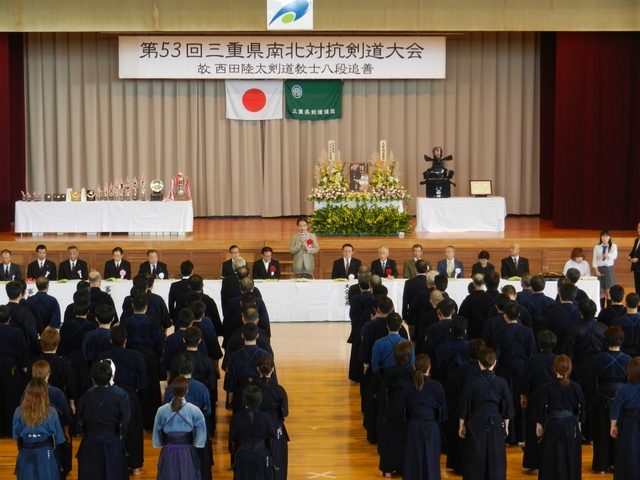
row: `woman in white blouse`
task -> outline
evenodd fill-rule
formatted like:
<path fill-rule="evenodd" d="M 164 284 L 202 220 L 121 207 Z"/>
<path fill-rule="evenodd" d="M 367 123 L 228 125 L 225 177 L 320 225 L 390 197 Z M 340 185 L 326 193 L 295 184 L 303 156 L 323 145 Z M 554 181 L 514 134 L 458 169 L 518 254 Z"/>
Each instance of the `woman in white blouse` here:
<path fill-rule="evenodd" d="M 571 258 L 565 264 L 563 269 L 563 273 L 566 277 L 567 271 L 571 268 L 575 268 L 579 270 L 581 277 L 590 276 L 591 274 L 591 270 L 590 266 L 587 261 L 584 261 L 584 253 L 582 248 L 576 247 L 571 252 Z"/>
<path fill-rule="evenodd" d="M 605 308 L 605 300 L 608 307 L 611 303 L 609 292 L 610 287 L 616 284 L 613 266 L 618 253 L 616 244 L 611 242 L 611 235 L 609 230 L 602 230 L 600 233 L 600 243 L 595 246 L 593 252 L 593 259 L 592 264 L 594 271 L 600 282 L 600 297 L 601 307 Z"/>

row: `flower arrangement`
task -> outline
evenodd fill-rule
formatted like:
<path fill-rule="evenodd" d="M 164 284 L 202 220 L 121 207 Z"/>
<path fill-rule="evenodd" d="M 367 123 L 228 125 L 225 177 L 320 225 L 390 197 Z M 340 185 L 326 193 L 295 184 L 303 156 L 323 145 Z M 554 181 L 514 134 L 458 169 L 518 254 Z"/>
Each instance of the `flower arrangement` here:
<path fill-rule="evenodd" d="M 323 150 L 320 160 L 315 169 L 315 175 L 318 185 L 306 199 L 310 201 L 391 201 L 412 200 L 405 188 L 401 185 L 398 177 L 394 176 L 396 162 L 392 151 L 388 159 L 383 161 L 377 153 L 373 154 L 370 164 L 371 177 L 368 191 L 350 191 L 348 181 L 343 174 L 344 164 L 340 159 L 340 151 L 336 154 L 337 159 L 333 162 L 328 161 L 327 151 Z"/>
<path fill-rule="evenodd" d="M 400 212 L 393 206 L 369 206 L 363 203 L 357 203 L 354 208 L 347 205 L 329 205 L 321 209 L 316 209 L 308 219 L 310 225 L 312 225 L 315 233 L 320 236 L 396 236 L 400 232 L 410 232 L 411 215 L 406 212 Z"/>
<path fill-rule="evenodd" d="M 317 187 L 313 189 L 307 200 L 312 201 L 343 201 L 349 199 L 349 192 L 348 183 L 343 174 L 344 164 L 340 159 L 340 153 L 338 150 L 335 161 L 329 161 L 327 152 L 323 149 L 320 161 L 315 169 L 315 176 L 318 183 Z"/>
<path fill-rule="evenodd" d="M 411 216 L 405 212 L 399 212 L 396 205 L 371 205 L 371 202 L 386 202 L 412 200 L 394 173 L 396 164 L 392 151 L 388 159 L 381 160 L 379 154 L 373 154 L 369 167 L 370 177 L 368 191 L 350 191 L 348 180 L 343 173 L 344 165 L 338 152 L 334 161 L 329 161 L 327 152 L 323 150 L 320 160 L 315 170 L 315 175 L 318 185 L 306 199 L 310 201 L 326 202 L 327 206 L 315 210 L 308 220 L 317 235 L 324 236 L 330 235 L 353 236 L 392 236 L 402 232 L 409 233 Z M 350 201 L 350 205 L 344 204 Z"/>
<path fill-rule="evenodd" d="M 406 189 L 401 185 L 398 177 L 394 176 L 394 172 L 396 163 L 393 152 L 390 152 L 389 158 L 383 161 L 377 153 L 372 156 L 371 168 L 372 172 L 370 182 L 369 192 L 371 200 L 386 201 L 411 200 L 411 198 L 407 193 Z"/>

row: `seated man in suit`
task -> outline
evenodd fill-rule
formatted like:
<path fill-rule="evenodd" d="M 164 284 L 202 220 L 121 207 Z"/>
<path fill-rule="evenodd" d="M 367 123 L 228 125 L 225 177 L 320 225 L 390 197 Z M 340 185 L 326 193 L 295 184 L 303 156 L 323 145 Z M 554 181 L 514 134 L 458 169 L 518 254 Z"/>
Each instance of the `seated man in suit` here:
<path fill-rule="evenodd" d="M 439 273 L 448 277 L 449 278 L 464 278 L 464 269 L 463 265 L 461 261 L 455 260 L 455 248 L 450 245 L 445 248 L 445 259 L 438 262 L 437 269 Z"/>
<path fill-rule="evenodd" d="M 131 266 L 129 262 L 123 258 L 123 250 L 119 247 L 115 247 L 112 251 L 113 259 L 105 262 L 104 271 L 104 278 L 106 279 L 111 278 L 131 280 Z"/>
<path fill-rule="evenodd" d="M 235 271 L 233 267 L 233 261 L 240 256 L 240 251 L 238 245 L 233 245 L 229 247 L 229 252 L 231 257 L 222 264 L 222 268 L 221 277 L 224 278 L 235 274 Z"/>
<path fill-rule="evenodd" d="M 501 260 L 501 278 L 520 277 L 525 273 L 529 273 L 529 264 L 528 259 L 520 256 L 520 245 L 515 243 L 510 246 L 510 256 Z"/>
<path fill-rule="evenodd" d="M 389 253 L 389 249 L 385 246 L 379 246 L 378 251 L 379 259 L 372 262 L 371 269 L 371 275 L 378 275 L 382 278 L 394 279 L 398 277 L 398 273 L 395 261 L 388 258 Z"/>
<path fill-rule="evenodd" d="M 403 269 L 403 277 L 409 279 L 417 277 L 416 264 L 417 262 L 422 259 L 423 247 L 419 244 L 415 244 L 412 248 L 413 258 L 404 262 Z M 431 266 L 430 262 L 426 261 L 427 267 L 427 272 L 431 270 Z"/>
<path fill-rule="evenodd" d="M 77 246 L 69 246 L 67 249 L 69 259 L 60 263 L 59 270 L 59 279 L 65 279 L 72 280 L 74 279 L 87 280 L 88 276 L 88 266 L 86 262 L 78 258 L 79 250 Z"/>
<path fill-rule="evenodd" d="M 140 264 L 140 268 L 138 274 L 144 273 L 149 274 L 156 279 L 169 279 L 168 269 L 166 264 L 158 261 L 158 255 L 156 250 L 151 249 L 147 251 L 147 261 Z"/>
<path fill-rule="evenodd" d="M 261 249 L 262 258 L 253 263 L 252 276 L 255 279 L 280 279 L 281 274 L 279 261 L 272 259 L 273 249 L 267 246 Z"/>
<path fill-rule="evenodd" d="M 47 253 L 47 249 L 45 245 L 41 244 L 36 247 L 36 260 L 28 265 L 27 278 L 31 278 L 35 279 L 39 277 L 43 276 L 51 281 L 53 280 L 57 280 L 57 269 L 55 263 L 54 263 L 46 258 Z"/>
<path fill-rule="evenodd" d="M 348 243 L 342 246 L 342 258 L 335 260 L 333 264 L 331 278 L 334 279 L 343 278 L 348 279 L 352 279 L 356 277 L 358 269 L 361 265 L 361 261 L 352 257 L 354 250 L 353 246 Z"/>
<path fill-rule="evenodd" d="M 10 250 L 6 249 L 0 253 L 2 260 L 2 271 L 0 274 L 0 279 L 7 281 L 17 280 L 21 279 L 21 270 L 19 265 L 12 263 L 11 258 L 12 255 Z"/>

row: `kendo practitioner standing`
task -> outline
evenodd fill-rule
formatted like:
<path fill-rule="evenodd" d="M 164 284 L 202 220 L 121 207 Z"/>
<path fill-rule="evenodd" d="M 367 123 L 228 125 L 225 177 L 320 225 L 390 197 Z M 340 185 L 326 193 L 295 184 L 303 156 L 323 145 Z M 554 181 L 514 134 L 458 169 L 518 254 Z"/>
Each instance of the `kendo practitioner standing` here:
<path fill-rule="evenodd" d="M 94 365 L 91 372 L 93 381 L 95 386 L 90 389 L 79 399 L 77 411 L 77 421 L 84 435 L 77 454 L 78 464 L 78 480 L 127 480 L 129 476 L 124 445 L 124 439 L 126 435 L 126 428 L 130 421 L 130 407 L 127 393 L 117 386 L 110 384 L 113 377 L 111 362 L 104 361 Z"/>
<path fill-rule="evenodd" d="M 140 396 L 143 406 L 143 423 L 145 430 L 152 430 L 156 411 L 161 406 L 160 377 L 160 360 L 164 344 L 164 337 L 161 325 L 155 318 L 147 315 L 148 298 L 146 294 L 136 294 L 132 300 L 135 315 L 128 317 L 123 316 L 120 323 L 127 329 L 127 348 L 141 353 L 144 359 L 149 385 L 140 390 Z"/>
<path fill-rule="evenodd" d="M 538 479 L 543 480 L 549 479 L 558 480 L 581 480 L 581 463 L 582 439 L 580 431 L 580 424 L 584 420 L 585 406 L 585 399 L 581 388 L 577 383 L 569 380 L 569 376 L 572 370 L 571 359 L 565 355 L 558 355 L 554 361 L 554 371 L 557 378 L 546 384 L 542 389 L 535 413 L 537 437 L 541 437 L 541 458 Z"/>
<path fill-rule="evenodd" d="M 506 480 L 506 461 L 505 438 L 508 434 L 509 421 L 515 414 L 510 392 L 506 380 L 492 373 L 497 361 L 495 350 L 486 348 L 480 350 L 478 356 L 480 371 L 468 379 L 463 386 L 458 406 L 459 436 L 464 439 L 465 461 L 463 471 L 463 480 Z"/>
<path fill-rule="evenodd" d="M 234 458 L 233 466 L 234 474 L 234 480 L 274 480 L 273 459 L 268 447 L 277 435 L 271 416 L 267 413 L 259 410 L 262 400 L 262 393 L 259 387 L 251 385 L 245 388 L 242 395 L 243 408 L 240 412 L 232 416 L 229 428 L 229 450 Z M 237 403 L 241 399 L 236 399 Z"/>
<path fill-rule="evenodd" d="M 7 437 L 11 436 L 13 416 L 16 408 L 20 403 L 20 397 L 25 385 L 25 373 L 28 365 L 29 353 L 27 343 L 23 335 L 18 328 L 9 325 L 10 311 L 5 305 L 0 305 L 0 393 L 0 437 Z"/>
<path fill-rule="evenodd" d="M 127 429 L 126 446 L 128 454 L 128 466 L 133 476 L 140 476 L 143 472 L 142 468 L 144 461 L 143 414 L 143 409 L 139 394 L 139 391 L 147 387 L 148 381 L 144 360 L 140 352 L 125 348 L 127 341 L 127 329 L 121 325 L 117 325 L 110 330 L 110 340 L 113 347 L 111 351 L 103 352 L 100 356 L 100 361 L 109 360 L 115 365 L 114 383 L 128 394 L 129 403 L 131 411 L 131 418 Z"/>
<path fill-rule="evenodd" d="M 611 326 L 605 332 L 604 339 L 609 351 L 599 354 L 593 361 L 591 374 L 595 381 L 595 396 L 591 407 L 593 414 L 592 434 L 593 442 L 593 451 L 592 470 L 597 473 L 604 474 L 607 469 L 615 464 L 615 441 L 610 435 L 610 410 L 617 392 L 626 383 L 627 375 L 627 367 L 632 357 L 621 351 L 621 346 L 624 342 L 624 332 L 619 326 Z"/>
<path fill-rule="evenodd" d="M 640 478 L 640 457 L 637 453 L 640 449 L 640 357 L 633 357 L 629 363 L 627 369 L 629 383 L 621 387 L 617 393 L 610 414 L 611 421 L 610 430 L 611 436 L 616 439 L 615 472 L 613 477 L 617 480 Z"/>

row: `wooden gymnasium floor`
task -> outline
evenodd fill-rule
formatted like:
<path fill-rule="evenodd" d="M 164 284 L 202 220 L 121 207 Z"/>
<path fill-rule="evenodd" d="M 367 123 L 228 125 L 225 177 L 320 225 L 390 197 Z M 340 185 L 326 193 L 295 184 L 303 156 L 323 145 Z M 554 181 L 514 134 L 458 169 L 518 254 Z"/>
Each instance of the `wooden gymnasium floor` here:
<path fill-rule="evenodd" d="M 289 394 L 290 414 L 286 423 L 291 439 L 290 447 L 289 476 L 290 480 L 327 478 L 357 480 L 380 478 L 376 447 L 367 443 L 359 409 L 358 387 L 347 380 L 347 370 L 349 351 L 346 341 L 349 330 L 349 323 L 314 323 L 274 324 L 272 341 L 280 381 Z M 74 236 L 17 237 L 11 233 L 0 233 L 0 247 L 17 251 L 32 252 L 36 244 L 45 242 L 50 248 L 75 243 L 81 245 L 81 250 L 111 250 L 117 243 L 127 250 L 152 247 L 166 251 L 181 251 L 185 255 L 195 249 L 207 250 L 214 256 L 233 243 L 241 246 L 259 241 L 279 246 L 286 243 L 295 230 L 295 219 L 196 219 L 194 233 L 183 239 L 158 237 L 134 238 L 106 235 L 93 238 Z M 558 230 L 534 217 L 507 217 L 506 232 L 499 234 L 412 234 L 403 239 L 343 238 L 320 239 L 321 248 L 333 252 L 334 259 L 343 242 L 352 241 L 359 252 L 368 251 L 374 253 L 377 244 L 388 244 L 397 260 L 408 258 L 412 244 L 418 242 L 434 253 L 426 258 L 432 262 L 441 258 L 443 247 L 450 243 L 475 251 L 485 248 L 495 253 L 495 257 L 506 256 L 510 242 L 520 242 L 523 254 L 552 246 L 567 253 L 575 246 L 593 246 L 599 233 L 592 230 Z M 213 476 L 217 479 L 232 479 L 232 473 L 225 470 L 229 463 L 226 447 L 229 415 L 220 401 L 217 406 L 218 426 L 214 446 Z M 12 479 L 17 451 L 13 440 L 3 439 L 0 443 L 0 479 Z M 507 447 L 508 479 L 531 478 L 521 469 L 522 451 L 517 447 Z M 145 435 L 145 473 L 141 478 L 155 478 L 158 451 L 151 448 L 150 435 Z M 618 243 L 621 257 L 626 256 L 635 237 L 635 231 L 613 232 L 613 240 Z M 592 450 L 589 445 L 583 449 L 583 479 L 603 478 L 590 471 Z M 632 286 L 632 278 L 626 275 L 626 265 L 622 258 L 615 269 L 627 290 Z M 443 461 L 442 478 L 456 477 L 453 473 L 444 469 Z M 68 479 L 76 479 L 76 466 Z M 74 449 L 79 445 L 79 439 L 74 439 Z M 220 397 L 224 398 L 220 382 Z"/>

